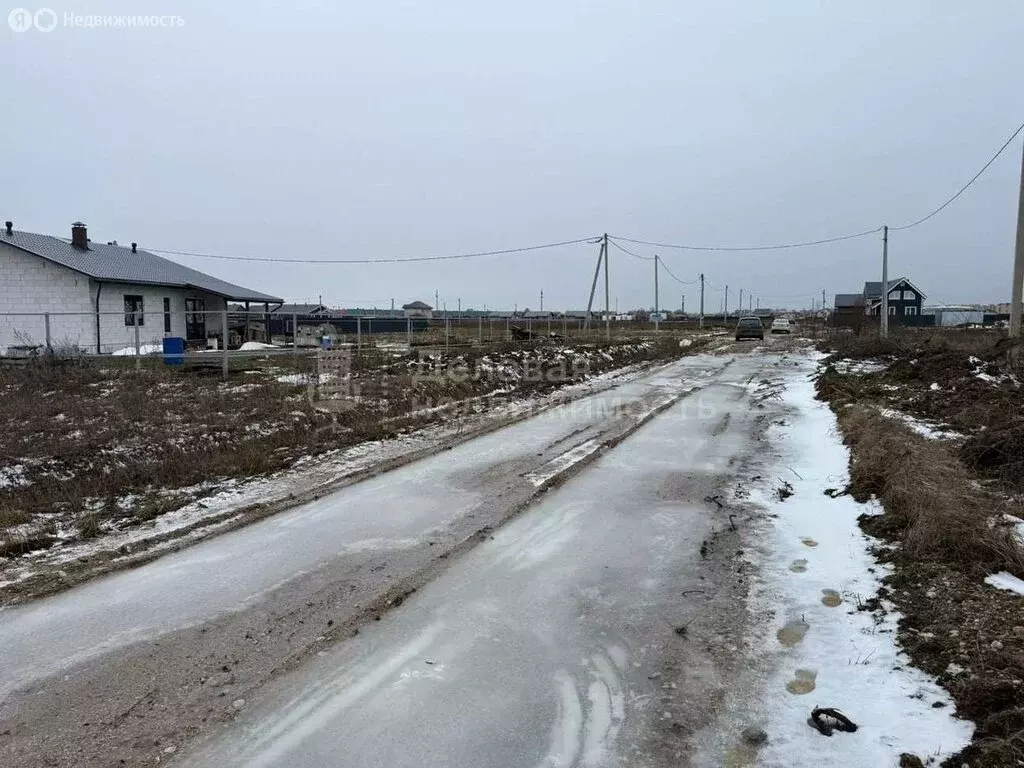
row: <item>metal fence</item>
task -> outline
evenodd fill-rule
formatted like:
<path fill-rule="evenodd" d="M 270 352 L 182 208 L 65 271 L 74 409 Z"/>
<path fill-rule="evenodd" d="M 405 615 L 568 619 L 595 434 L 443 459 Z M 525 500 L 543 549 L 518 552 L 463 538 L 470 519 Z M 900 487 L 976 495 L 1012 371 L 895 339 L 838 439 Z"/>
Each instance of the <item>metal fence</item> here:
<path fill-rule="evenodd" d="M 554 341 L 600 341 L 610 332 L 612 336 L 634 336 L 655 330 L 650 324 L 616 320 L 608 326 L 596 315 L 588 325 L 583 317 L 555 316 L 472 316 L 406 317 L 399 315 L 318 315 L 226 309 L 172 309 L 166 304 L 155 311 L 129 302 L 126 296 L 124 311 L 13 313 L 0 313 L 0 358 L 9 360 L 48 356 L 133 357 L 137 367 L 145 360 L 204 367 L 221 367 L 226 376 L 232 359 L 255 356 L 306 355 L 321 349 L 350 349 L 357 357 L 369 353 L 401 354 L 414 350 L 436 350 L 505 343 L 526 345 Z M 662 330 L 673 324 L 662 322 Z"/>

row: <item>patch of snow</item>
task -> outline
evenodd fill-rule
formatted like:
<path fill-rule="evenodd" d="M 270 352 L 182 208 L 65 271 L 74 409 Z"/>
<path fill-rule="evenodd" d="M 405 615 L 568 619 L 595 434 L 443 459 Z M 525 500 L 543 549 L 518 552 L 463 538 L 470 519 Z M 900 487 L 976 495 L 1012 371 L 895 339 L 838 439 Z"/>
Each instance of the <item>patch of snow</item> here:
<path fill-rule="evenodd" d="M 333 379 L 334 375 L 330 373 L 310 374 L 288 374 L 275 377 L 278 382 L 289 384 L 303 385 L 313 383 L 323 384 Z"/>
<path fill-rule="evenodd" d="M 756 764 L 778 766 L 895 766 L 904 752 L 941 759 L 968 744 L 974 725 L 955 718 L 952 699 L 933 677 L 915 669 L 895 641 L 899 616 L 890 604 L 884 617 L 853 609 L 857 602 L 876 595 L 889 568 L 879 565 L 869 550 L 872 542 L 861 530 L 857 519 L 867 508 L 847 495 L 831 498 L 822 494 L 825 488 L 844 487 L 849 481 L 849 456 L 831 408 L 816 399 L 813 381 L 803 366 L 792 370 L 780 395 L 787 423 L 769 428 L 772 451 L 765 451 L 756 472 L 767 479 L 751 490 L 747 505 L 758 504 L 768 515 L 753 519 L 752 546 L 744 556 L 757 567 L 748 599 L 751 616 L 769 615 L 760 638 L 755 637 L 739 662 L 750 669 L 738 682 L 725 707 L 736 734 L 753 721 L 769 735 L 769 741 L 757 753 Z M 815 706 L 837 707 L 860 726 L 855 734 L 839 733 L 828 739 L 806 723 L 811 709 Z M 701 744 L 702 751 L 717 750 L 693 762 L 704 765 L 722 765 L 721 742 Z M 780 476 L 790 483 L 793 494 L 781 501 L 776 492 Z M 823 596 L 843 600 L 836 608 L 823 602 Z M 947 706 L 932 708 L 938 700 Z"/>
<path fill-rule="evenodd" d="M 17 464 L 4 467 L 0 467 L 0 489 L 16 487 L 23 487 L 30 484 L 25 475 L 26 466 L 22 463 Z"/>
<path fill-rule="evenodd" d="M 900 411 L 889 408 L 879 408 L 879 413 L 884 416 L 902 422 L 918 434 L 928 439 L 934 440 L 963 438 L 962 434 L 949 430 L 943 430 L 939 425 L 922 420 Z"/>
<path fill-rule="evenodd" d="M 936 382 L 934 382 L 930 385 L 929 389 L 933 391 L 940 391 L 941 389 L 940 385 Z"/>
<path fill-rule="evenodd" d="M 594 453 L 600 449 L 600 442 L 595 439 L 590 439 L 582 443 L 552 459 L 536 471 L 524 475 L 535 487 L 539 487 Z"/>
<path fill-rule="evenodd" d="M 891 361 L 875 359 L 857 359 L 857 360 L 845 358 L 838 360 L 833 363 L 833 367 L 837 373 L 845 375 L 862 375 L 884 371 L 889 367 Z"/>
<path fill-rule="evenodd" d="M 1014 592 L 1020 595 L 1024 595 L 1024 580 L 1004 571 L 990 575 L 985 578 L 985 583 L 997 588 Z"/>
<path fill-rule="evenodd" d="M 162 344 L 146 343 L 148 344 L 140 344 L 139 350 L 142 355 L 156 354 L 162 352 Z M 134 345 L 133 346 L 121 348 L 111 353 L 114 356 L 136 356 L 136 351 Z"/>
<path fill-rule="evenodd" d="M 255 351 L 271 349 L 278 349 L 276 345 L 253 341 L 247 341 L 239 347 L 239 351 Z"/>

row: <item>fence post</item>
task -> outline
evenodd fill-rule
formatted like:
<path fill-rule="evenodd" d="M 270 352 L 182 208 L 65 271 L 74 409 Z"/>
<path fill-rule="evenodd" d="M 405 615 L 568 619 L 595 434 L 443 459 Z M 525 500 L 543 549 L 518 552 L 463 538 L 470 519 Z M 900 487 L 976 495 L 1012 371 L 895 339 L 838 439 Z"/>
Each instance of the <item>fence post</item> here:
<path fill-rule="evenodd" d="M 446 312 L 445 321 L 445 348 L 446 362 L 448 357 L 449 349 L 450 327 L 450 320 Z"/>
<path fill-rule="evenodd" d="M 367 324 L 367 343 L 372 347 L 373 342 L 372 341 L 372 317 L 369 317 Z"/>
<path fill-rule="evenodd" d="M 506 317 L 505 328 L 505 341 L 508 341 L 510 332 L 509 329 L 509 322 L 510 322 L 508 317 Z"/>
<path fill-rule="evenodd" d="M 45 344 L 47 353 L 52 352 L 51 333 L 50 315 L 48 312 L 44 314 L 45 332 Z"/>
<path fill-rule="evenodd" d="M 411 317 L 407 317 L 407 327 L 406 331 L 407 339 L 407 344 L 411 350 L 412 332 L 412 328 Z"/>
<path fill-rule="evenodd" d="M 357 357 L 359 357 L 361 353 L 362 339 L 361 321 L 361 317 L 357 315 Z"/>
<path fill-rule="evenodd" d="M 228 328 L 228 313 L 226 309 L 221 311 L 222 331 L 222 373 L 225 380 L 229 379 L 229 367 L 228 344 L 229 333 Z"/>
<path fill-rule="evenodd" d="M 133 318 L 134 332 L 135 362 L 136 371 L 141 369 L 141 356 L 140 333 L 139 329 L 140 313 L 136 311 Z"/>
<path fill-rule="evenodd" d="M 478 340 L 482 345 L 483 339 L 482 316 L 478 316 Z"/>
<path fill-rule="evenodd" d="M 297 329 L 298 331 L 297 320 L 298 314 L 293 312 L 292 319 L 292 329 L 293 333 L 292 342 L 292 347 L 294 352 L 297 352 L 298 347 L 297 338 Z"/>

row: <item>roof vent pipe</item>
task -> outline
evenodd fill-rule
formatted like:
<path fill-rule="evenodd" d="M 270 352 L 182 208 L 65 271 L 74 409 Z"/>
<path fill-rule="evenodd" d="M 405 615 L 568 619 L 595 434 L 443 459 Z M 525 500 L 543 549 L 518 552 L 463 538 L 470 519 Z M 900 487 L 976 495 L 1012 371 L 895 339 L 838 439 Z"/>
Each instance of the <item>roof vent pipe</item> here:
<path fill-rule="evenodd" d="M 13 236 L 13 221 L 5 221 L 6 233 L 7 236 Z"/>
<path fill-rule="evenodd" d="M 131 246 L 131 250 L 132 254 L 137 253 L 137 243 L 132 241 Z"/>

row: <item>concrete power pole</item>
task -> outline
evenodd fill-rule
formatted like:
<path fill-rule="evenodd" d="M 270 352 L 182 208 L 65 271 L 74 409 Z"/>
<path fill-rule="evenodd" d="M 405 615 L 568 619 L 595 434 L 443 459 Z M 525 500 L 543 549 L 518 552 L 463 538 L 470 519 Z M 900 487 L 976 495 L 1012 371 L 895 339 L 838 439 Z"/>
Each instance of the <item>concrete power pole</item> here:
<path fill-rule="evenodd" d="M 743 295 L 744 291 L 741 287 L 739 291 L 738 313 L 742 314 L 743 300 Z"/>
<path fill-rule="evenodd" d="M 700 290 L 699 313 L 699 326 L 702 330 L 704 326 L 704 309 L 705 287 L 705 281 L 704 274 L 700 273 Z"/>
<path fill-rule="evenodd" d="M 584 323 L 584 331 L 589 330 L 591 322 L 592 308 L 598 280 L 606 248 L 606 241 L 602 239 L 591 287 Z"/>
<path fill-rule="evenodd" d="M 1019 337 L 1022 332 L 1022 300 L 1024 300 L 1024 153 L 1022 153 L 1022 165 L 1020 189 L 1019 196 L 1013 279 L 1011 294 L 1011 308 L 1009 334 L 1013 337 Z"/>
<path fill-rule="evenodd" d="M 728 297 L 729 287 L 730 286 L 726 285 L 724 295 L 723 313 L 726 321 L 728 320 L 729 313 L 728 308 Z"/>
<path fill-rule="evenodd" d="M 544 293 L 542 288 L 540 291 L 540 311 L 543 312 L 543 305 Z"/>
<path fill-rule="evenodd" d="M 659 257 L 656 253 L 654 259 L 654 297 L 655 325 L 655 331 L 658 332 L 660 318 L 659 299 L 658 270 Z"/>
<path fill-rule="evenodd" d="M 883 338 L 888 338 L 888 247 L 888 229 L 887 225 L 883 227 L 883 246 L 881 295 L 880 314 L 880 333 Z"/>
<path fill-rule="evenodd" d="M 606 339 L 610 340 L 611 315 L 610 310 L 610 293 L 609 270 L 608 236 L 606 232 L 603 236 L 604 260 L 605 305 Z"/>

